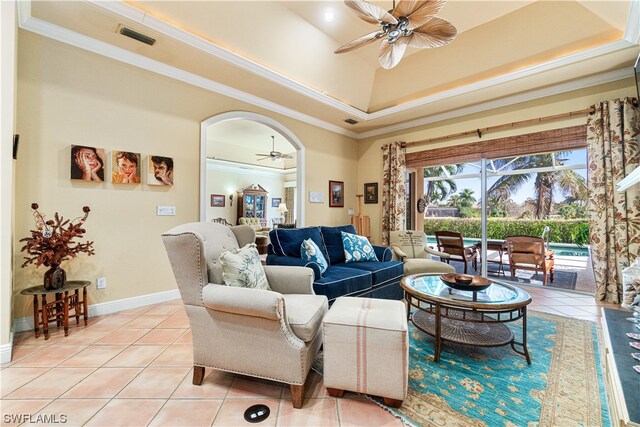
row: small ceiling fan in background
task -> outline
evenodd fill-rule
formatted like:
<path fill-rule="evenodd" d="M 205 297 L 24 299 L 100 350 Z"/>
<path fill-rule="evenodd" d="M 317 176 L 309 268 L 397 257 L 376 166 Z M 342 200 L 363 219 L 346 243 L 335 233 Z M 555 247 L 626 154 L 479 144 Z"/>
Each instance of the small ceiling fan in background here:
<path fill-rule="evenodd" d="M 372 24 L 380 25 L 380 29 L 353 40 L 338 48 L 335 53 L 344 53 L 373 42 L 380 39 L 379 62 L 383 68 L 388 69 L 395 67 L 401 60 L 408 46 L 419 48 L 431 48 L 443 46 L 454 40 L 457 34 L 456 28 L 449 22 L 436 16 L 445 4 L 447 0 L 399 0 L 397 4 L 394 0 L 392 10 L 388 12 L 376 5 L 362 0 L 347 0 L 343 2 L 353 10 L 363 20 Z"/>
<path fill-rule="evenodd" d="M 262 156 L 262 158 L 256 159 L 259 161 L 271 158 L 272 161 L 277 161 L 281 159 L 291 159 L 293 155 L 287 154 L 285 154 L 278 151 L 275 151 L 275 136 L 271 135 L 272 141 L 272 149 L 269 154 L 264 154 L 256 153 L 256 156 Z"/>

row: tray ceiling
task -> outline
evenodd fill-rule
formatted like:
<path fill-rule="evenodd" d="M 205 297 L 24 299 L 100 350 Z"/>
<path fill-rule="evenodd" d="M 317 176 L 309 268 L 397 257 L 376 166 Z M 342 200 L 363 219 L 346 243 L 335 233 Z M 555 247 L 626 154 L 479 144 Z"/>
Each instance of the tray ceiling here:
<path fill-rule="evenodd" d="M 449 0 L 440 15 L 458 27 L 458 37 L 449 45 L 435 49 L 411 50 L 395 69 L 383 70 L 377 64 L 377 43 L 339 56 L 332 53 L 337 47 L 358 36 L 373 31 L 375 27 L 360 20 L 340 1 L 135 1 L 127 2 L 61 1 L 19 2 L 21 27 L 105 55 L 259 105 L 325 128 L 359 138 L 375 135 L 469 112 L 510 103 L 629 77 L 639 50 L 640 7 L 637 0 L 576 1 L 570 0 L 463 1 Z M 154 46 L 148 46 L 118 34 L 118 29 L 122 24 L 158 40 Z M 387 10 L 392 7 L 392 2 L 374 2 Z M 331 23 L 323 18 L 328 10 L 335 16 Z M 348 117 L 359 121 L 355 126 L 344 123 Z"/>

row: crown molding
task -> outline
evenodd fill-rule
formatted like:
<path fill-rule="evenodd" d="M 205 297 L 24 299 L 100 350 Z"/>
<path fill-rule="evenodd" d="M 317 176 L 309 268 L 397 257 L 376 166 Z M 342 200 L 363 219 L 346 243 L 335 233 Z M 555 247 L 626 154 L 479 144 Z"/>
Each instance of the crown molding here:
<path fill-rule="evenodd" d="M 624 39 L 631 43 L 636 45 L 640 44 L 640 0 L 632 0 L 630 7 L 629 13 L 625 30 L 624 35 Z"/>
<path fill-rule="evenodd" d="M 279 177 L 297 172 L 297 168 L 281 169 L 272 168 L 265 166 L 258 165 L 212 158 L 206 158 L 207 170 L 217 170 L 224 171 L 247 174 L 251 174 L 267 176 L 277 176 Z"/>
<path fill-rule="evenodd" d="M 292 79 L 272 70 L 267 67 L 247 59 L 212 42 L 146 13 L 132 6 L 123 3 L 118 0 L 111 1 L 87 0 L 93 4 L 123 17 L 134 21 L 151 29 L 215 57 L 219 58 L 240 68 L 260 76 L 280 85 L 304 95 L 324 104 L 342 111 L 346 114 L 356 117 L 362 120 L 367 120 L 367 113 L 350 105 L 346 104 Z"/>
<path fill-rule="evenodd" d="M 499 99 L 470 106 L 418 119 L 400 123 L 383 128 L 359 133 L 357 139 L 359 140 L 416 127 L 473 114 L 520 103 L 534 100 L 550 96 L 620 80 L 631 77 L 631 71 L 626 69 L 612 71 L 605 73 L 573 80 L 566 82 L 534 90 L 519 94 L 504 97 Z"/>
<path fill-rule="evenodd" d="M 358 135 L 354 132 L 265 99 L 183 70 L 92 38 L 28 15 L 30 11 L 30 5 L 20 8 L 26 2 L 18 2 L 20 21 L 20 28 L 27 30 L 48 38 L 113 59 L 149 71 L 187 83 L 264 109 L 273 112 L 340 134 L 353 138 Z"/>
<path fill-rule="evenodd" d="M 368 114 L 368 120 L 371 120 L 406 111 L 418 107 L 439 101 L 485 89 L 498 85 L 512 82 L 521 79 L 569 65 L 606 54 L 612 53 L 634 46 L 626 40 L 620 40 L 584 51 L 569 55 L 506 74 L 449 90 L 425 97 L 399 105 Z"/>
<path fill-rule="evenodd" d="M 72 31 L 31 16 L 31 0 L 17 1 L 20 28 L 30 31 L 43 36 L 162 75 L 274 112 L 329 131 L 359 140 L 505 106 L 629 77 L 626 70 L 619 70 L 549 86 L 451 111 L 358 133 L 295 110 L 220 83 Z M 88 0 L 93 4 L 190 45 L 301 94 L 364 121 L 369 121 L 479 90 L 506 83 L 576 63 L 584 60 L 636 46 L 640 43 L 640 0 L 632 0 L 624 39 L 573 54 L 497 77 L 446 91 L 371 113 L 364 112 L 292 80 L 181 29 L 162 21 L 118 0 L 104 1 Z"/>
<path fill-rule="evenodd" d="M 608 44 L 572 54 L 506 74 L 417 99 L 412 101 L 370 113 L 365 112 L 271 70 L 264 66 L 253 62 L 196 35 L 145 13 L 132 6 L 126 5 L 118 0 L 109 1 L 89 0 L 93 4 L 117 14 L 200 50 L 301 94 L 363 121 L 369 121 L 406 111 L 435 102 L 513 81 L 595 57 L 625 49 L 639 43 L 640 11 L 639 0 L 632 0 L 631 7 L 625 31 L 625 38 Z"/>

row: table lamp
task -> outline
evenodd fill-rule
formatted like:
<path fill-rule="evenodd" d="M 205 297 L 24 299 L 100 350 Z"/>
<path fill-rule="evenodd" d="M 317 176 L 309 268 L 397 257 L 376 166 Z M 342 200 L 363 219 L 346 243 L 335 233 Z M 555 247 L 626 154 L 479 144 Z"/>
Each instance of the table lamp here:
<path fill-rule="evenodd" d="M 281 202 L 277 208 L 282 218 L 282 223 L 284 223 L 284 217 L 287 212 L 288 212 L 288 209 L 285 202 Z"/>

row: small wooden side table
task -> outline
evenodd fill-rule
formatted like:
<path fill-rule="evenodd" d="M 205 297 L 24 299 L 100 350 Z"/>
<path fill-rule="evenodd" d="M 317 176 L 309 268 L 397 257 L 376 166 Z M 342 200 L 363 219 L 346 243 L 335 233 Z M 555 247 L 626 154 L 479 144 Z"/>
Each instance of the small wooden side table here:
<path fill-rule="evenodd" d="M 34 303 L 34 328 L 36 339 L 40 334 L 40 325 L 41 323 L 45 339 L 46 341 L 49 337 L 48 323 L 55 320 L 58 327 L 63 326 L 64 328 L 65 336 L 68 336 L 69 314 L 71 309 L 78 325 L 82 314 L 85 326 L 87 325 L 88 317 L 88 301 L 86 288 L 92 283 L 89 281 L 67 281 L 63 287 L 56 289 L 48 290 L 42 285 L 27 288 L 21 291 L 21 295 L 33 295 Z M 52 301 L 47 303 L 47 296 L 53 294 L 56 298 Z M 82 289 L 82 299 L 80 299 L 79 289 Z M 39 304 L 38 295 L 41 295 L 41 302 Z M 74 292 L 69 296 L 70 290 Z"/>

